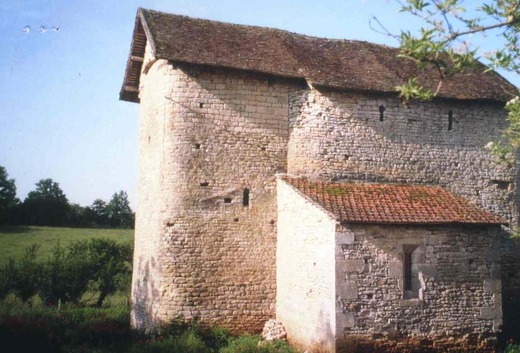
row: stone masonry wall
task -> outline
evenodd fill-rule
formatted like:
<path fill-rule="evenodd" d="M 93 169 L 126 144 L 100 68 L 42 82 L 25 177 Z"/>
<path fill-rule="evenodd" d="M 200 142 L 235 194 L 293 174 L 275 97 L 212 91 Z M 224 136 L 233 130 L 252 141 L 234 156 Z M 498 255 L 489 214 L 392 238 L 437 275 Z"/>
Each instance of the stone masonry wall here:
<path fill-rule="evenodd" d="M 397 97 L 386 97 L 361 94 L 312 90 L 295 91 L 291 95 L 289 157 L 288 172 L 295 175 L 305 175 L 312 178 L 327 180 L 352 180 L 385 182 L 429 184 L 442 186 L 511 221 L 516 222 L 517 214 L 513 192 L 517 178 L 511 168 L 497 166 L 489 151 L 484 147 L 488 142 L 498 140 L 505 125 L 505 112 L 502 106 L 475 102 L 471 103 L 442 101 L 432 102 L 412 102 L 405 108 Z"/>
<path fill-rule="evenodd" d="M 407 183 L 439 185 L 504 218 L 513 226 L 517 225 L 520 200 L 518 167 L 514 168 L 497 164 L 485 145 L 489 142 L 498 140 L 506 124 L 503 105 L 482 102 L 443 101 L 423 102 L 410 102 L 406 108 L 396 97 L 312 89 L 293 90 L 290 95 L 290 136 L 288 148 L 288 173 L 321 180 Z M 516 275 L 520 272 L 520 242 L 511 240 L 509 231 L 506 227 L 501 233 L 503 247 L 501 256 L 504 285 L 505 339 L 513 333 L 520 339 L 520 333 L 514 317 L 520 315 L 520 276 Z"/>
<path fill-rule="evenodd" d="M 281 321 L 287 332 L 288 339 L 290 343 L 304 350 L 311 352 L 333 352 L 335 348 L 335 315 L 334 240 L 336 221 L 317 206 L 303 197 L 293 188 L 283 181 L 278 180 L 278 234 L 277 257 L 277 289 L 276 312 L 277 320 Z"/>
<path fill-rule="evenodd" d="M 199 319 L 204 323 L 223 325 L 238 331 L 258 332 L 266 320 L 274 316 L 276 289 L 275 257 L 277 224 L 275 173 L 284 172 L 320 179 L 440 184 L 516 224 L 518 197 L 514 198 L 517 176 L 507 168 L 497 167 L 483 145 L 492 140 L 496 140 L 505 124 L 505 113 L 500 107 L 481 103 L 444 102 L 412 103 L 405 109 L 396 98 L 303 89 L 300 82 L 250 73 L 155 60 L 147 47 L 141 78 L 140 98 L 141 102 L 140 154 L 132 299 L 133 303 L 132 322 L 135 327 L 146 329 L 174 318 Z M 509 259 L 520 258 L 519 247 L 503 233 Z M 509 273 L 515 272 L 519 262 L 514 260 L 502 267 Z M 507 282 L 510 288 L 520 288 L 520 278 L 516 277 Z M 511 307 L 518 306 L 518 300 L 512 299 Z M 508 297 L 514 298 L 515 289 L 509 292 Z M 245 194 L 250 204 L 244 206 Z"/>
<path fill-rule="evenodd" d="M 133 292 L 135 324 L 139 327 L 146 323 L 153 325 L 176 318 L 229 327 L 234 331 L 260 332 L 265 321 L 274 316 L 276 286 L 275 277 L 276 223 L 275 172 L 287 170 L 288 92 L 292 84 L 272 78 L 191 65 L 149 60 L 148 55 L 143 66 L 141 97 L 142 106 L 141 153 L 139 200 L 144 200 L 137 213 L 138 225 L 136 232 L 136 263 Z M 151 262 L 157 267 L 146 288 L 141 284 Z"/>
<path fill-rule="evenodd" d="M 500 268 L 499 249 L 499 226 L 484 227 L 394 226 L 347 225 L 339 227 L 336 235 L 338 252 L 337 271 L 338 352 L 359 352 L 363 351 L 400 352 L 410 349 L 416 352 L 443 351 L 471 352 L 493 350 L 493 345 L 502 324 Z M 412 269 L 418 273 L 419 299 L 403 299 L 403 252 L 406 247 L 416 248 L 413 254 Z"/>
<path fill-rule="evenodd" d="M 166 147 L 163 143 L 166 135 L 165 127 L 168 113 L 168 106 L 164 101 L 164 96 L 169 92 L 168 81 L 163 75 L 167 67 L 164 61 L 156 64 L 148 73 L 141 76 L 141 109 L 139 141 L 139 167 L 137 201 L 134 246 L 134 254 L 132 284 L 132 308 L 131 317 L 133 326 L 147 331 L 154 326 L 153 316 L 157 309 L 155 298 L 159 296 L 159 279 L 161 275 L 161 264 L 158 260 L 160 241 L 160 233 L 162 224 L 161 212 L 164 208 L 162 201 L 162 191 L 161 178 Z M 153 59 L 148 46 L 145 62 L 150 63 Z"/>

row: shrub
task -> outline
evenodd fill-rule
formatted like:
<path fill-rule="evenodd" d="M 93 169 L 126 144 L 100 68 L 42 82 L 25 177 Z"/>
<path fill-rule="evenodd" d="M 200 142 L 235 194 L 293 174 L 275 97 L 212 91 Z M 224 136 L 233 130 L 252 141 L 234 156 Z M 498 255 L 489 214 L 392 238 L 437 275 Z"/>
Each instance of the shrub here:
<path fill-rule="evenodd" d="M 295 353 L 296 351 L 292 348 L 289 345 L 286 341 L 274 341 L 270 342 L 266 341 L 262 341 L 259 336 L 249 335 L 244 335 L 233 339 L 230 341 L 228 346 L 220 349 L 219 353 Z"/>
<path fill-rule="evenodd" d="M 230 333 L 228 329 L 218 327 L 214 327 L 203 331 L 201 335 L 204 341 L 208 347 L 216 351 L 220 350 L 221 348 L 226 347 L 229 343 L 231 339 Z"/>
<path fill-rule="evenodd" d="M 70 244 L 67 248 L 63 248 L 58 245 L 54 249 L 51 257 L 44 266 L 44 273 L 42 283 L 40 287 L 40 295 L 46 304 L 53 304 L 59 302 L 64 303 L 68 302 L 77 303 L 89 289 L 100 292 L 96 305 L 101 306 L 108 295 L 112 294 L 124 285 L 128 286 L 128 280 L 131 270 L 130 262 L 132 254 L 132 247 L 128 244 L 120 244 L 108 239 L 95 238 L 88 241 L 80 241 Z"/>
<path fill-rule="evenodd" d="M 52 307 L 35 306 L 31 307 L 9 299 L 0 303 L 0 338 L 4 345 L 6 341 L 16 348 L 16 352 L 58 352 L 91 353 L 96 352 L 101 353 L 128 352 L 130 346 L 135 340 L 137 334 L 129 328 L 129 313 L 127 307 L 117 307 L 106 309 L 79 307 L 64 305 L 59 309 Z"/>
<path fill-rule="evenodd" d="M 29 301 L 33 296 L 37 294 L 42 280 L 42 276 L 43 272 L 40 264 L 36 262 L 36 257 L 39 246 L 34 244 L 27 248 L 24 255 L 21 260 L 17 263 L 14 259 L 10 259 L 5 269 L 5 275 L 8 277 L 7 280 L 10 286 L 10 291 L 25 303 Z"/>
<path fill-rule="evenodd" d="M 119 244 L 112 240 L 99 238 L 95 238 L 88 242 L 78 243 L 77 249 L 80 250 L 77 256 L 86 256 L 92 265 L 94 270 L 92 279 L 93 289 L 99 291 L 99 296 L 96 305 L 101 306 L 106 297 L 119 289 L 128 289 L 123 287 L 129 284 L 129 280 L 131 269 L 130 265 L 133 251 L 131 244 Z M 86 250 L 86 254 L 81 253 Z M 81 250 L 84 246 L 86 249 Z"/>
<path fill-rule="evenodd" d="M 14 258 L 9 258 L 8 262 L 4 266 L 0 268 L 0 300 L 4 300 L 10 293 L 12 293 L 15 286 L 14 281 L 16 277 L 16 264 Z"/>
<path fill-rule="evenodd" d="M 74 243 L 69 246 L 68 251 L 58 244 L 53 250 L 51 257 L 44 266 L 44 273 L 39 293 L 43 301 L 48 305 L 67 302 L 78 303 L 80 299 L 87 290 L 90 282 L 93 276 L 93 265 L 84 257 L 73 253 L 69 250 L 77 245 Z"/>
<path fill-rule="evenodd" d="M 13 258 L 9 258 L 8 262 L 4 266 L 0 268 L 0 300 L 4 299 L 11 293 L 15 295 L 25 303 L 38 293 L 42 282 L 43 271 L 40 263 L 36 262 L 36 258 L 39 246 L 33 244 L 26 249 L 23 257 L 17 261 Z"/>
<path fill-rule="evenodd" d="M 516 344 L 509 343 L 506 347 L 504 351 L 504 353 L 520 353 L 520 345 L 514 345 Z"/>

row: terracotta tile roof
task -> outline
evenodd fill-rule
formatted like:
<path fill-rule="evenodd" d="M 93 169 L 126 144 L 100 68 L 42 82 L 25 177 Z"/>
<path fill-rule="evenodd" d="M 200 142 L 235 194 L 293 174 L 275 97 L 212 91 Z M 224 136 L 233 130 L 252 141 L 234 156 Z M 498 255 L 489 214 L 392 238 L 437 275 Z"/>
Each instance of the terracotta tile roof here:
<path fill-rule="evenodd" d="M 463 198 L 455 195 L 439 187 L 412 185 L 382 184 L 342 183 L 311 181 L 285 176 L 281 178 L 298 190 L 306 197 L 318 204 L 341 221 L 352 223 L 395 224 L 506 224 L 504 220 L 487 211 L 478 208 Z"/>
<path fill-rule="evenodd" d="M 155 57 L 159 59 L 245 70 L 298 79 L 304 79 L 316 87 L 322 86 L 340 89 L 395 93 L 395 87 L 405 82 L 409 77 L 418 76 L 423 85 L 434 88 L 437 84 L 435 69 L 418 70 L 414 62 L 397 57 L 398 49 L 360 41 L 327 39 L 307 36 L 270 28 L 232 24 L 164 13 L 150 10 L 138 9 L 130 56 L 120 97 L 125 100 L 138 101 L 137 92 L 141 65 L 140 60 L 144 54 L 146 40 L 150 42 Z M 516 92 L 514 87 L 498 74 L 491 72 L 486 73 L 483 64 L 478 67 L 453 77 L 445 82 L 439 96 L 446 98 L 486 100 L 505 102 L 511 97 L 505 91 Z"/>

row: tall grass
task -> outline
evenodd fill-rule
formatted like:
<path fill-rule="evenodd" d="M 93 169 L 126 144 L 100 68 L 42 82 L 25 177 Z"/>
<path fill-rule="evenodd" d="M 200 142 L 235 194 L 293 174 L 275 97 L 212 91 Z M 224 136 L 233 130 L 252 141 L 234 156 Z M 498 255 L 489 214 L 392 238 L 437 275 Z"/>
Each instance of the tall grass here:
<path fill-rule="evenodd" d="M 0 341 L 3 347 L 13 347 L 13 352 L 22 353 L 26 352 L 89 353 L 250 353 L 296 353 L 286 342 L 262 343 L 259 336 L 248 336 L 232 337 L 227 330 L 219 328 L 208 328 L 181 322 L 173 322 L 152 335 L 145 335 L 129 328 L 129 306 L 122 305 L 102 308 L 86 307 L 67 305 L 47 307 L 36 304 L 29 306 L 12 297 L 0 302 Z"/>

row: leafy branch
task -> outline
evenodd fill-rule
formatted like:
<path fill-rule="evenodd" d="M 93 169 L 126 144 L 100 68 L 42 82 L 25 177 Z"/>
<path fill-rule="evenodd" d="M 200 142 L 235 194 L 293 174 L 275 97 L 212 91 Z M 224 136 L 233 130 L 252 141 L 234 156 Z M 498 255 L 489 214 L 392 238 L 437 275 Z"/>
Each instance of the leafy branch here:
<path fill-rule="evenodd" d="M 401 32 L 399 36 L 391 33 L 374 17 L 374 22 L 378 27 L 376 31 L 400 40 L 400 56 L 414 61 L 419 68 L 432 67 L 436 69 L 438 84 L 434 89 L 422 87 L 416 78 L 411 78 L 405 83 L 396 87 L 401 97 L 405 101 L 412 99 L 431 100 L 439 94 L 445 80 L 476 65 L 478 60 L 479 48 L 473 47 L 471 40 L 475 34 L 489 35 L 494 34 L 502 38 L 502 42 L 497 41 L 496 50 L 490 53 L 481 53 L 490 69 L 502 69 L 520 75 L 520 0 L 487 0 L 470 8 L 462 5 L 463 0 L 396 0 L 401 6 L 400 11 L 417 17 L 426 25 L 416 34 L 406 31 Z M 508 112 L 508 125 L 502 135 L 502 142 L 493 143 L 488 146 L 499 160 L 510 164 L 516 151 L 520 146 L 520 101 L 518 88 L 512 92 L 506 92 L 512 97 L 505 107 Z"/>

